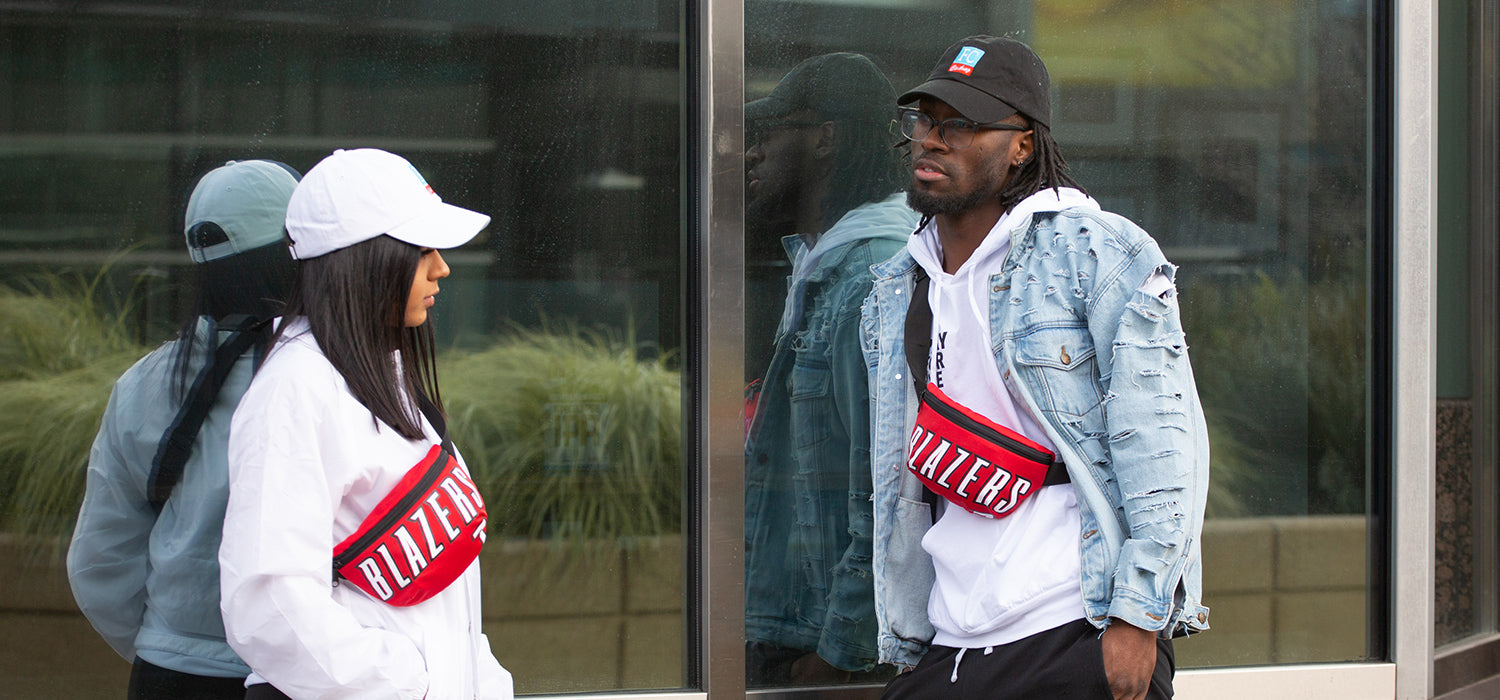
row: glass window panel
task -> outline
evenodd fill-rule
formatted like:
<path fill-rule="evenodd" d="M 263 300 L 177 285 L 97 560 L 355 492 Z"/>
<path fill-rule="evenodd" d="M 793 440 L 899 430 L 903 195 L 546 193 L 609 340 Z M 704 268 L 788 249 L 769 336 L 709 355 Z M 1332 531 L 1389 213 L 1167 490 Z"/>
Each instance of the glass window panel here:
<path fill-rule="evenodd" d="M 483 577 L 484 632 L 521 693 L 681 688 L 687 680 L 682 488 L 688 367 L 683 334 L 682 7 L 658 0 L 593 3 L 298 3 L 246 0 L 213 4 L 146 0 L 111 4 L 32 3 L 0 9 L 0 359 L 0 394 L 9 402 L 0 417 L 0 547 L 26 561 L 25 573 L 6 577 L 4 627 L 17 632 L 0 657 L 25 660 L 0 669 L 9 697 L 53 697 L 60 686 L 81 697 L 123 695 L 129 669 L 79 615 L 60 564 L 83 489 L 83 464 L 115 376 L 170 335 L 191 311 L 193 268 L 182 246 L 183 209 L 197 177 L 229 159 L 268 158 L 305 171 L 335 148 L 374 146 L 405 155 L 446 201 L 493 215 L 488 231 L 445 257 L 452 269 L 435 310 L 440 378 L 455 437 L 486 497 L 490 514 Z"/>
<path fill-rule="evenodd" d="M 1104 207 L 1139 222 L 1177 264 L 1181 309 L 1212 440 L 1212 482 L 1203 537 L 1205 602 L 1212 610 L 1210 632 L 1177 641 L 1179 667 L 1361 660 L 1385 653 L 1369 646 L 1372 602 L 1368 428 L 1371 208 L 1371 10 L 1367 3 L 1282 1 L 1252 5 L 1224 0 L 1196 0 L 1165 5 L 1086 0 L 1036 0 L 1032 2 L 746 0 L 747 193 L 746 290 L 746 323 L 746 381 L 763 380 L 762 402 L 782 384 L 797 394 L 797 378 L 775 378 L 778 331 L 794 270 L 777 240 L 784 234 L 827 231 L 827 220 L 789 227 L 756 206 L 765 130 L 756 125 L 754 101 L 767 96 L 805 59 L 837 51 L 864 54 L 901 92 L 920 83 L 946 46 L 970 34 L 1011 35 L 1032 44 L 1051 72 L 1054 134 L 1076 177 Z M 805 455 L 795 424 L 777 433 L 752 433 L 747 458 L 747 631 L 762 626 L 753 594 L 765 580 L 752 561 L 768 537 L 802 557 L 808 541 L 837 544 L 847 520 L 833 517 L 811 525 L 799 513 L 778 529 L 754 519 L 766 509 L 755 492 L 758 451 L 773 465 L 777 450 Z M 790 686 L 825 653 L 805 639 L 773 643 L 775 655 L 749 667 L 751 685 Z M 803 159 L 800 199 L 818 201 L 816 160 Z M 813 575 L 836 575 L 836 559 L 803 557 Z M 835 673 L 811 679 L 820 684 L 863 680 Z M 822 497 L 843 486 L 842 476 L 824 481 Z M 781 598 L 789 608 L 804 609 L 792 590 Z M 779 495 L 792 502 L 800 498 L 789 484 Z M 788 476 L 809 463 L 788 459 Z"/>
<path fill-rule="evenodd" d="M 1493 2 L 1476 1 L 1442 4 L 1439 12 L 1440 50 L 1438 172 L 1437 276 L 1442 281 L 1435 320 L 1439 354 L 1434 367 L 1437 378 L 1437 521 L 1435 584 L 1435 644 L 1451 648 L 1496 629 L 1495 562 L 1495 431 L 1495 356 L 1496 218 L 1495 211 L 1497 118 L 1500 102 L 1500 68 L 1495 37 L 1500 21 L 1500 8 Z"/>

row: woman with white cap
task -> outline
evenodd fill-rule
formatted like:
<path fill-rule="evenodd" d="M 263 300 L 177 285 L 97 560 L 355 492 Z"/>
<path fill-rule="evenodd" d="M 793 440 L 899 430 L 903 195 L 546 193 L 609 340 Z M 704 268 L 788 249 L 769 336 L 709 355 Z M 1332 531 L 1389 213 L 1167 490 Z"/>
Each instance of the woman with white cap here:
<path fill-rule="evenodd" d="M 338 150 L 309 171 L 292 195 L 285 220 L 292 253 L 301 264 L 275 344 L 235 414 L 229 448 L 230 495 L 220 553 L 222 606 L 229 642 L 251 668 L 246 698 L 512 698 L 511 675 L 495 660 L 481 626 L 478 550 L 484 535 L 484 503 L 447 436 L 427 314 L 449 269 L 439 251 L 467 243 L 489 223 L 488 216 L 443 203 L 406 159 L 381 150 Z"/>

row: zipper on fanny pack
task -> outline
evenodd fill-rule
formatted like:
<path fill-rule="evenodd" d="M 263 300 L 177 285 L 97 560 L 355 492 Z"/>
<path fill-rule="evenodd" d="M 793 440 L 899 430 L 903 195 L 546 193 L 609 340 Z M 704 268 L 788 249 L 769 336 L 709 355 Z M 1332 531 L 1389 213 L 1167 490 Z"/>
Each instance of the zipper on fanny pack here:
<path fill-rule="evenodd" d="M 350 563 L 356 556 L 371 544 L 383 537 L 393 524 L 403 516 L 438 479 L 448 461 L 445 457 L 448 453 L 446 447 L 442 447 L 433 464 L 417 483 L 373 526 L 346 548 L 343 554 L 333 557 L 333 565 L 336 581 L 339 576 L 338 570 Z"/>
<path fill-rule="evenodd" d="M 942 417 L 987 440 L 999 445 L 1016 454 L 1031 461 L 1051 466 L 1055 457 L 1044 450 L 1025 444 L 971 418 L 958 409 L 932 397 L 928 392 L 923 391 L 923 401 Z"/>

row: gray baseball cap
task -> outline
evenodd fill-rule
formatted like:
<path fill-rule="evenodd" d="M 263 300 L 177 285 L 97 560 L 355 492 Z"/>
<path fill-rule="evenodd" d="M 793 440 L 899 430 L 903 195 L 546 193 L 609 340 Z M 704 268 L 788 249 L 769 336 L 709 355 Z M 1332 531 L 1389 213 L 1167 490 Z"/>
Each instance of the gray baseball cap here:
<path fill-rule="evenodd" d="M 224 258 L 268 245 L 284 243 L 284 223 L 288 201 L 298 182 L 295 172 L 283 164 L 264 160 L 228 161 L 204 175 L 190 196 L 185 215 L 185 239 L 192 261 L 199 263 Z"/>

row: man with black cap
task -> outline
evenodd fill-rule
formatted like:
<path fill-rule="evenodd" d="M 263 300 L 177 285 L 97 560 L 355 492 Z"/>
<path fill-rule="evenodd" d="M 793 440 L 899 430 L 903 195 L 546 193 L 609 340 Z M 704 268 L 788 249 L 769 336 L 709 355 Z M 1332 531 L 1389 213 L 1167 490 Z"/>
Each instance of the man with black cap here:
<path fill-rule="evenodd" d="M 874 568 L 881 659 L 906 670 L 886 687 L 887 698 L 1171 697 L 1173 670 L 1170 637 L 1207 629 L 1207 608 L 1201 604 L 1200 537 L 1208 477 L 1207 433 L 1188 357 L 1176 299 L 1175 270 L 1145 230 L 1101 208 L 1072 179 L 1050 133 L 1049 79 L 1043 63 L 1027 46 L 1012 39 L 977 36 L 950 46 L 926 81 L 899 98 L 901 133 L 911 142 L 910 204 L 924 220 L 901 254 L 875 267 L 873 290 L 865 306 L 863 345 L 871 371 L 875 537 Z"/>
<path fill-rule="evenodd" d="M 746 448 L 746 605 L 747 683 L 754 686 L 856 681 L 875 666 L 875 620 L 870 562 L 871 552 L 868 386 L 858 335 L 861 303 L 870 290 L 870 266 L 899 252 L 918 221 L 899 191 L 904 172 L 892 144 L 891 115 L 896 91 L 869 58 L 854 53 L 832 53 L 809 58 L 792 69 L 766 97 L 747 104 L 747 229 L 765 237 L 774 231 L 788 234 L 780 242 L 792 264 L 784 299 L 760 393 L 747 402 L 749 426 Z"/>

